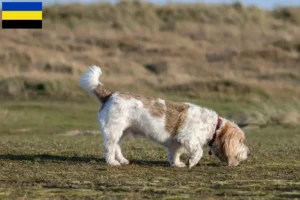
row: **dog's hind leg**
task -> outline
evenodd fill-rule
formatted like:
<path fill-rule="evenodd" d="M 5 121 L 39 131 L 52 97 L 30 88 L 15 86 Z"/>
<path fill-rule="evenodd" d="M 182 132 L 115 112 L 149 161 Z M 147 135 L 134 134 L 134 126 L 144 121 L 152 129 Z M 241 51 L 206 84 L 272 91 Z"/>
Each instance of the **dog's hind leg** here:
<path fill-rule="evenodd" d="M 115 157 L 117 161 L 118 161 L 122 164 L 129 164 L 129 161 L 123 156 L 121 148 L 121 143 L 124 139 L 126 135 L 126 131 L 123 131 L 123 134 L 118 143 L 116 147 Z"/>
<path fill-rule="evenodd" d="M 119 144 L 120 139 L 122 136 L 123 132 L 117 131 L 121 129 L 117 129 L 113 128 L 112 129 L 109 127 L 105 127 L 102 131 L 103 136 L 104 140 L 105 158 L 108 165 L 111 165 L 116 166 L 120 165 L 120 162 L 126 162 L 123 158 L 124 158 L 121 152 L 121 150 Z"/>
<path fill-rule="evenodd" d="M 119 163 L 124 164 L 129 164 L 129 161 L 124 157 L 122 153 L 120 144 L 117 144 L 116 146 L 116 150 L 115 154 L 116 152 L 115 156 L 117 161 L 119 161 Z"/>
<path fill-rule="evenodd" d="M 117 146 L 118 145 L 116 141 L 110 140 L 105 139 L 104 144 L 105 154 L 105 158 L 108 165 L 111 165 L 116 166 L 120 165 L 119 161 L 116 160 L 116 156 Z"/>
<path fill-rule="evenodd" d="M 120 112 L 116 112 L 116 110 L 118 111 L 119 107 L 111 107 L 107 106 L 100 110 L 99 114 L 98 112 L 98 117 L 100 130 L 103 136 L 104 147 L 105 153 L 105 158 L 108 165 L 111 165 L 116 166 L 121 165 L 122 162 L 126 162 L 123 158 L 119 144 L 120 141 L 123 135 L 123 131 L 126 127 L 126 123 L 121 119 L 119 114 Z"/>
<path fill-rule="evenodd" d="M 120 144 L 123 139 L 124 139 L 125 135 L 123 130 L 125 125 L 121 123 L 112 123 L 110 120 L 109 122 L 101 124 L 100 123 L 100 128 L 103 135 L 104 140 L 105 156 L 106 161 L 108 165 L 112 165 L 117 166 L 121 164 L 129 164 L 129 161 L 124 157 L 122 153 Z"/>

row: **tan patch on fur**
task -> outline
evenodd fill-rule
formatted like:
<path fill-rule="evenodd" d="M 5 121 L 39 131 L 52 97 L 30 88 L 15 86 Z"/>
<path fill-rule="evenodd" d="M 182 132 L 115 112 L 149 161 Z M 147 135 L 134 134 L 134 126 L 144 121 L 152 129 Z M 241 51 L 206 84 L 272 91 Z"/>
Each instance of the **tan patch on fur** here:
<path fill-rule="evenodd" d="M 108 90 L 107 90 L 103 87 L 99 85 L 99 86 L 94 89 L 94 92 L 95 94 L 98 98 L 103 104 L 107 101 L 112 94 L 112 92 L 111 92 Z"/>
<path fill-rule="evenodd" d="M 165 128 L 171 135 L 175 135 L 185 126 L 187 117 L 187 111 L 189 106 L 185 104 L 181 103 L 176 103 L 169 101 L 165 100 L 165 105 L 161 103 L 156 99 L 133 94 L 125 93 L 118 95 L 123 98 L 128 99 L 134 98 L 141 101 L 146 109 L 148 109 L 150 114 L 154 117 L 163 117 L 165 114 Z"/>
<path fill-rule="evenodd" d="M 153 104 L 152 102 L 148 105 L 147 106 L 144 102 L 145 107 L 149 110 L 150 114 L 154 117 L 163 117 L 164 113 L 165 113 L 165 109 L 164 104 L 161 103 L 156 100 L 156 102 L 155 100 Z"/>
<path fill-rule="evenodd" d="M 165 113 L 165 109 L 164 104 L 160 103 L 157 99 L 146 97 L 141 96 L 139 95 L 127 93 L 123 93 L 119 95 L 119 96 L 126 99 L 130 99 L 133 98 L 141 101 L 146 109 L 148 109 L 151 116 L 156 117 L 163 117 Z"/>
<path fill-rule="evenodd" d="M 187 118 L 187 113 L 189 106 L 185 104 L 181 103 L 176 103 L 169 101 L 165 101 L 166 103 L 166 129 L 171 135 L 175 135 L 185 126 Z"/>

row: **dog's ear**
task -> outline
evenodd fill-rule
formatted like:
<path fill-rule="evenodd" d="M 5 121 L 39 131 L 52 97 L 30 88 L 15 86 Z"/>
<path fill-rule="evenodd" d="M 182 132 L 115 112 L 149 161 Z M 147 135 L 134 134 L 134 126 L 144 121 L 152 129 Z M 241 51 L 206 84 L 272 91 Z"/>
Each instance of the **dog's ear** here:
<path fill-rule="evenodd" d="M 234 163 L 231 163 L 236 153 L 236 142 L 238 142 L 237 138 L 236 137 L 238 130 L 238 129 L 229 122 L 226 122 L 225 126 L 221 129 L 219 135 L 218 133 L 217 137 L 219 144 L 220 151 L 228 165 L 232 165 Z"/>
<path fill-rule="evenodd" d="M 225 162 L 230 166 L 236 166 L 240 163 L 238 162 L 245 160 L 247 157 L 247 152 L 249 152 L 248 148 L 244 145 L 243 141 L 245 137 L 243 131 L 235 124 L 233 122 L 227 121 L 223 127 L 217 132 L 215 149 L 217 152 L 217 156 L 221 161 Z"/>

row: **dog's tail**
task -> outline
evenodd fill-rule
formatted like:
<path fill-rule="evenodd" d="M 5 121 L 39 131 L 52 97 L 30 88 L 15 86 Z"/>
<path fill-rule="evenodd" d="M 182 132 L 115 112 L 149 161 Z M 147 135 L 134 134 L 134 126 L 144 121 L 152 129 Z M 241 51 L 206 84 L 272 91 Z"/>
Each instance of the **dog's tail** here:
<path fill-rule="evenodd" d="M 89 93 L 90 95 L 95 96 L 103 103 L 105 103 L 109 98 L 112 94 L 113 93 L 109 91 L 105 89 L 104 89 L 103 85 L 99 80 L 100 75 L 101 77 L 102 72 L 100 67 L 96 66 L 92 66 L 87 69 L 80 79 L 79 84 L 80 88 L 81 87 Z"/>

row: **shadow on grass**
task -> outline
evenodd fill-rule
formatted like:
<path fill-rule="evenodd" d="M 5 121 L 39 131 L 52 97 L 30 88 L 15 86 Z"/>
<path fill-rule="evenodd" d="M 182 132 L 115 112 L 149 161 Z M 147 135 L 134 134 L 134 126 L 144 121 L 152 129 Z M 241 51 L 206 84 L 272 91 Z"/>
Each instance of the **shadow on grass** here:
<path fill-rule="evenodd" d="M 96 162 L 105 163 L 105 159 L 101 158 L 91 157 L 84 157 L 72 156 L 70 157 L 66 156 L 50 155 L 46 154 L 34 155 L 21 155 L 3 154 L 5 155 L 0 155 L 0 160 L 14 160 L 37 161 L 63 161 L 82 162 L 87 163 L 91 162 L 96 161 Z"/>
<path fill-rule="evenodd" d="M 8 160 L 27 161 L 31 161 L 36 162 L 43 161 L 64 162 L 64 161 L 69 162 L 77 162 L 90 163 L 94 162 L 103 164 L 107 164 L 106 163 L 104 158 L 91 157 L 87 157 L 71 156 L 70 157 L 66 156 L 50 155 L 46 154 L 36 155 L 21 155 L 3 154 L 5 155 L 0 155 L 0 160 Z M 145 166 L 158 166 L 169 167 L 169 166 L 168 162 L 164 161 L 155 161 L 137 160 L 133 159 L 135 160 L 130 160 L 130 164 L 142 165 Z"/>
<path fill-rule="evenodd" d="M 278 197 L 283 198 L 294 198 L 292 199 L 296 198 L 296 199 L 300 198 L 300 194 L 282 194 L 278 195 Z"/>

